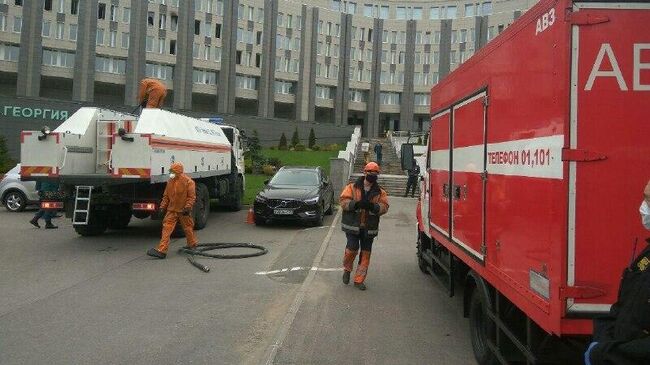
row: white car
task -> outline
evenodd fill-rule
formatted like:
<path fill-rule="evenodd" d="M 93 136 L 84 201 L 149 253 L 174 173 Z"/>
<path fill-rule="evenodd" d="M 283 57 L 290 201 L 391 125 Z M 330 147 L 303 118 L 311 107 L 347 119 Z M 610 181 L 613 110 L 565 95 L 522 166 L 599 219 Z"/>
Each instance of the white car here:
<path fill-rule="evenodd" d="M 32 181 L 21 181 L 20 176 L 20 164 L 18 164 L 6 174 L 4 178 L 0 182 L 0 200 L 9 212 L 19 212 L 24 210 L 29 205 L 38 204 L 39 200 L 39 197 L 35 189 L 36 182 Z"/>

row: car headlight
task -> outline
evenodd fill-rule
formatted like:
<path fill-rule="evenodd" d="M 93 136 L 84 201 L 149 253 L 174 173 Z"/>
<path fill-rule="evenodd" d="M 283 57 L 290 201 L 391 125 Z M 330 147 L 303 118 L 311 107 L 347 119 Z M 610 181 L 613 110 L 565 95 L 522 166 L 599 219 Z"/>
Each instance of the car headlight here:
<path fill-rule="evenodd" d="M 267 201 L 267 198 L 264 197 L 260 195 L 257 195 L 255 198 L 255 202 L 264 203 Z"/>
<path fill-rule="evenodd" d="M 319 196 L 311 198 L 304 200 L 305 205 L 306 204 L 317 204 L 319 201 Z"/>

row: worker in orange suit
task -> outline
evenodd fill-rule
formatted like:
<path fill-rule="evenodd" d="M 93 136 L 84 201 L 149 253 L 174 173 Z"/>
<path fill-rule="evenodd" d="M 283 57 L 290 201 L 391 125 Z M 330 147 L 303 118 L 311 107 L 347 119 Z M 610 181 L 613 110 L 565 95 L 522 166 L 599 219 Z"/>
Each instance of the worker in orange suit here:
<path fill-rule="evenodd" d="M 380 170 L 379 164 L 370 161 L 364 168 L 364 176 L 362 176 L 353 183 L 348 184 L 343 190 L 340 196 L 340 205 L 343 209 L 342 220 L 342 229 L 346 234 L 347 241 L 343 261 L 343 283 L 347 285 L 349 283 L 354 261 L 360 248 L 359 260 L 354 279 L 354 286 L 361 290 L 366 290 L 365 281 L 369 265 L 373 241 L 377 235 L 381 215 L 387 213 L 389 206 L 386 191 L 380 187 L 377 181 Z"/>
<path fill-rule="evenodd" d="M 147 251 L 147 255 L 160 259 L 164 259 L 168 250 L 171 235 L 174 230 L 177 223 L 180 222 L 187 239 L 187 245 L 185 248 L 191 249 L 196 247 L 198 240 L 193 229 L 194 225 L 194 221 L 192 217 L 192 209 L 196 199 L 195 184 L 193 180 L 184 173 L 184 169 L 182 163 L 173 163 L 170 168 L 170 178 L 167 183 L 164 193 L 160 208 L 161 213 L 165 213 L 163 221 L 162 236 L 161 240 L 157 248 L 152 248 Z"/>
<path fill-rule="evenodd" d="M 156 79 L 148 78 L 144 78 L 140 83 L 138 95 L 138 104 L 146 108 L 162 108 L 167 93 L 167 89 L 164 83 Z"/>

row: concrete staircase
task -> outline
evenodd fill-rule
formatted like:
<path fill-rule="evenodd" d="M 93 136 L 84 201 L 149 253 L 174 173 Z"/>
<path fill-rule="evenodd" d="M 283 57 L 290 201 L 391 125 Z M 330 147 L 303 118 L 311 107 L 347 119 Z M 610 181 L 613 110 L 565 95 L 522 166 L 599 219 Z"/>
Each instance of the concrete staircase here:
<path fill-rule="evenodd" d="M 359 144 L 354 163 L 354 167 L 350 177 L 350 182 L 356 181 L 359 176 L 363 175 L 363 169 L 366 163 L 364 154 L 361 150 L 361 144 L 367 141 L 370 145 L 369 150 L 369 161 L 376 161 L 376 156 L 374 152 L 374 147 L 377 142 L 382 145 L 382 154 L 381 173 L 379 176 L 378 182 L 383 189 L 386 190 L 389 196 L 403 196 L 406 186 L 408 178 L 405 171 L 401 170 L 401 165 L 400 158 L 395 152 L 389 140 L 385 139 L 373 139 L 363 138 Z M 416 189 L 415 197 L 419 196 L 419 188 Z"/>

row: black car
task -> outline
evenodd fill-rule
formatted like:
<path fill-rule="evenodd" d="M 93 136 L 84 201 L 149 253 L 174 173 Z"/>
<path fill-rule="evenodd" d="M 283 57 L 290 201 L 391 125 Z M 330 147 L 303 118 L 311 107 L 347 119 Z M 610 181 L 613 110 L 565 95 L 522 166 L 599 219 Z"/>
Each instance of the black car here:
<path fill-rule="evenodd" d="M 254 204 L 254 218 L 257 225 L 264 224 L 270 221 L 290 220 L 307 222 L 318 226 L 322 224 L 323 217 L 332 213 L 334 204 L 334 195 L 332 187 L 321 167 L 282 167 L 265 185 L 264 189 L 256 196 Z"/>

